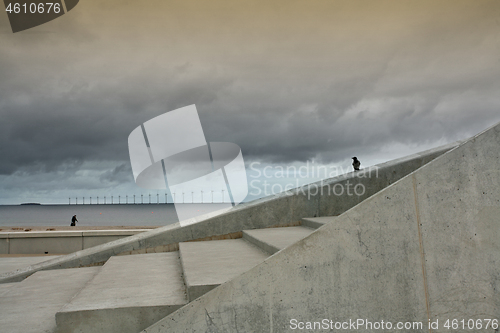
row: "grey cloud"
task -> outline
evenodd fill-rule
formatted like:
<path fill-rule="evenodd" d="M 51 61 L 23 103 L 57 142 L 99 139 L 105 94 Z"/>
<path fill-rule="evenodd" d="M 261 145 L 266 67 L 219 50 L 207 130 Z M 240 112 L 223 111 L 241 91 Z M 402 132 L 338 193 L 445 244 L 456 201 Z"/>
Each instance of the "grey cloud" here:
<path fill-rule="evenodd" d="M 109 170 L 102 174 L 99 178 L 102 183 L 116 183 L 116 184 L 129 182 L 133 182 L 132 170 L 129 164 L 123 163 L 111 170 Z"/>
<path fill-rule="evenodd" d="M 0 116 L 3 120 L 0 124 L 0 152 L 4 157 L 0 162 L 0 173 L 11 174 L 19 168 L 42 163 L 50 170 L 69 160 L 128 160 L 127 138 L 132 129 L 147 120 L 190 101 L 200 104 L 212 103 L 217 97 L 217 91 L 229 83 L 226 78 L 216 78 L 210 73 L 176 85 L 177 79 L 168 73 L 156 74 L 149 72 L 131 76 L 121 82 L 100 83 L 91 88 L 91 83 L 78 83 L 67 88 L 68 92 L 51 98 L 34 92 L 24 106 L 16 105 L 14 90 L 2 92 L 3 101 L 0 111 Z M 171 77 L 167 84 L 158 84 L 163 76 Z M 133 81 L 143 81 L 141 86 L 132 85 Z"/>

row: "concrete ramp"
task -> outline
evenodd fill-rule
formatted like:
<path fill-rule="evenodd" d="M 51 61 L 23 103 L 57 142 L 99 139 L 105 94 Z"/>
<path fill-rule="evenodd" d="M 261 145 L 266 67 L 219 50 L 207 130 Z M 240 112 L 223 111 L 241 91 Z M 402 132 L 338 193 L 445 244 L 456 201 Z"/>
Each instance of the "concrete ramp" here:
<path fill-rule="evenodd" d="M 496 125 L 413 172 L 322 226 L 310 235 L 277 253 L 252 269 L 214 289 L 145 330 L 149 333 L 170 332 L 287 332 L 303 328 L 307 331 L 338 330 L 337 325 L 355 321 L 357 326 L 351 331 L 366 332 L 397 331 L 438 332 L 465 331 L 498 332 L 491 320 L 500 318 L 500 125 Z M 474 327 L 451 329 L 446 328 L 454 318 L 467 324 L 472 318 Z"/>

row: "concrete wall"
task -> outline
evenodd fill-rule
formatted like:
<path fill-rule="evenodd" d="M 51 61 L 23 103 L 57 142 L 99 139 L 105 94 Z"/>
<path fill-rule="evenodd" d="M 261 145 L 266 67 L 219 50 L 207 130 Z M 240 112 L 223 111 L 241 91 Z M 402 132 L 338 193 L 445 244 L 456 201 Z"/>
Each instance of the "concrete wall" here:
<path fill-rule="evenodd" d="M 132 230 L 100 230 L 78 231 L 54 231 L 32 232 L 0 232 L 0 254 L 63 254 L 72 253 L 133 235 L 149 230 L 150 229 L 136 229 Z"/>
<path fill-rule="evenodd" d="M 327 324 L 363 320 L 375 323 L 421 322 L 423 327 L 409 330 L 356 327 L 350 331 L 367 332 L 395 331 L 436 332 L 465 331 L 498 332 L 498 327 L 486 326 L 486 319 L 500 319 L 500 156 L 500 124 L 438 158 L 344 213 L 299 242 L 277 253 L 253 269 L 222 285 L 180 309 L 144 331 L 148 333 L 171 332 L 284 332 L 293 331 L 294 323 L 321 322 L 327 318 Z M 482 329 L 448 329 L 444 327 L 446 320 L 466 320 L 482 320 Z M 428 320 L 438 325 L 438 329 L 429 329 Z"/>
<path fill-rule="evenodd" d="M 459 144 L 454 143 L 372 167 L 370 175 L 365 168 L 358 172 L 353 172 L 321 182 L 310 184 L 289 193 L 283 193 L 236 206 L 228 212 L 215 216 L 208 215 L 199 217 L 195 224 L 189 224 L 185 221 L 159 228 L 146 232 L 60 257 L 10 273 L 0 275 L 0 283 L 15 282 L 20 281 L 38 270 L 80 267 L 104 263 L 110 256 L 129 253 L 163 252 L 174 247 L 179 242 L 199 239 L 211 236 L 226 235 L 248 229 L 254 229 L 280 225 L 296 224 L 304 217 L 312 217 L 339 214 L 350 208 L 435 158 L 455 147 Z M 360 196 L 344 194 L 340 195 L 333 195 L 327 191 L 328 187 L 333 188 L 336 184 L 347 187 L 347 182 L 353 186 L 361 183 L 366 189 L 365 195 Z"/>

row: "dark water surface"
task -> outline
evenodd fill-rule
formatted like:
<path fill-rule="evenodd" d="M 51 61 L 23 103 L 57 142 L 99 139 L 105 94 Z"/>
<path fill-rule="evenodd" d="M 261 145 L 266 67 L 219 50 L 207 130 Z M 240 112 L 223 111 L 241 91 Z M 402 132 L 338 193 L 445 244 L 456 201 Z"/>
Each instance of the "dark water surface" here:
<path fill-rule="evenodd" d="M 172 204 L 139 204 L 135 205 L 131 204 L 103 204 L 101 205 L 0 205 L 0 226 L 30 226 L 34 227 L 39 226 L 69 226 L 71 221 L 72 216 L 76 214 L 79 222 L 77 226 L 162 226 L 178 222 L 175 206 Z M 201 215 L 213 209 L 218 204 L 185 204 Z"/>

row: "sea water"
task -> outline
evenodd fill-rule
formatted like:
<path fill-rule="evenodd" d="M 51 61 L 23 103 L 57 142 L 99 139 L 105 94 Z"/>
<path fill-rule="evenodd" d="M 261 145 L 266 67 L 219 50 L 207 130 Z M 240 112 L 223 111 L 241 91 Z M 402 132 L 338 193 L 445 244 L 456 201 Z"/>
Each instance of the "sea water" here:
<path fill-rule="evenodd" d="M 76 226 L 162 226 L 172 224 L 178 222 L 178 218 L 176 212 L 174 204 L 96 204 L 92 205 L 0 205 L 0 226 L 20 227 L 55 226 L 70 226 L 72 215 L 77 215 L 78 222 Z M 181 204 L 187 206 L 199 215 L 225 207 L 223 204 L 198 204 Z"/>

